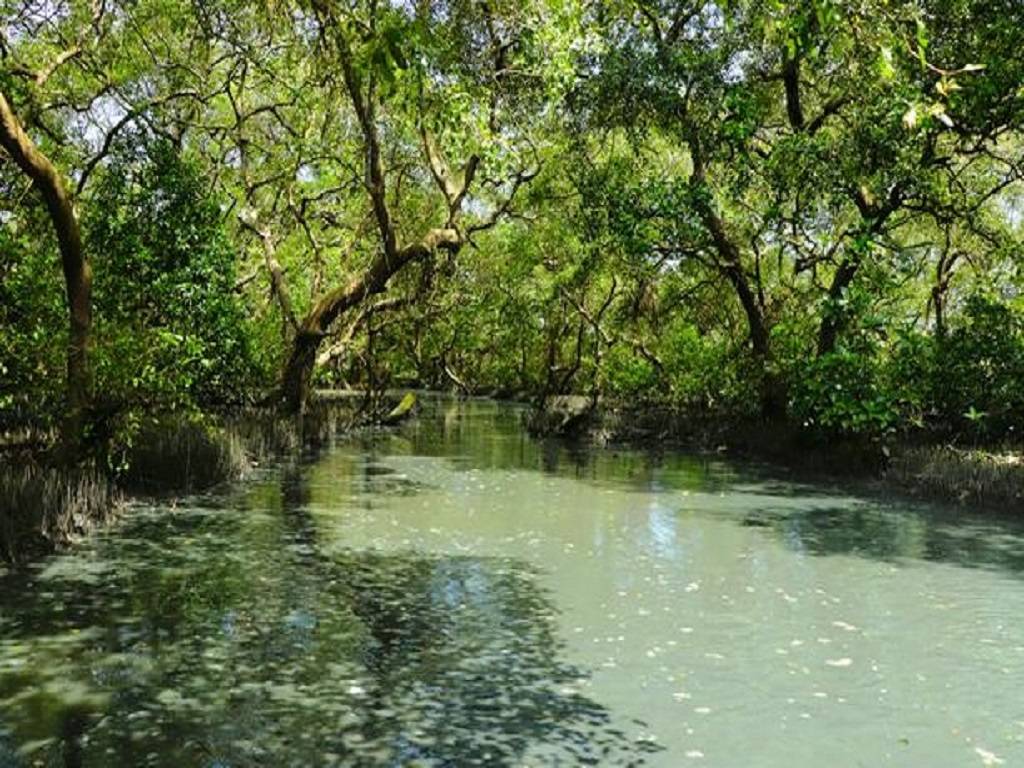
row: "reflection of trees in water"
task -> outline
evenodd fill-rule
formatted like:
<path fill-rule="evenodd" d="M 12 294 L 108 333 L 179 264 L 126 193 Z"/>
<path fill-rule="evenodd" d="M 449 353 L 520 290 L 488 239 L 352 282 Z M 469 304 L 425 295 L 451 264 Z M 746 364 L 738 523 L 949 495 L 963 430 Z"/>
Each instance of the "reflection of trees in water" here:
<path fill-rule="evenodd" d="M 613 727 L 608 711 L 575 689 L 585 673 L 559 659 L 563 649 L 553 628 L 553 608 L 530 575 L 512 563 L 496 560 L 346 552 L 317 562 L 307 574 L 292 573 L 276 592 L 249 596 L 255 603 L 236 609 L 231 641 L 215 636 L 202 643 L 182 641 L 162 650 L 160 678 L 149 680 L 148 694 L 165 704 L 157 718 L 132 729 L 129 711 L 112 712 L 89 736 L 85 764 L 113 748 L 121 760 L 133 764 L 146 754 L 159 753 L 158 765 L 180 765 L 204 756 L 223 765 L 329 765 L 364 766 L 417 764 L 519 766 L 528 754 L 540 754 L 544 764 L 639 764 L 651 745 L 634 742 Z M 132 707 L 146 700 L 135 692 Z"/>
<path fill-rule="evenodd" d="M 951 563 L 964 567 L 989 567 L 1024 576 L 1024 528 L 1019 521 L 964 519 L 963 515 L 948 518 L 935 508 L 918 509 L 912 506 L 884 507 L 868 504 L 776 509 L 764 508 L 749 514 L 741 520 L 744 526 L 768 528 L 792 549 L 815 555 L 854 555 L 883 560 L 906 558 Z"/>
<path fill-rule="evenodd" d="M 316 618 L 317 637 L 311 648 L 313 667 L 334 661 L 350 666 L 316 700 L 333 700 L 339 691 L 350 702 L 336 732 L 316 747 L 340 756 L 344 765 L 404 765 L 413 760 L 432 765 L 518 765 L 530 749 L 543 749 L 549 762 L 575 764 L 637 764 L 652 745 L 635 743 L 611 725 L 610 713 L 575 690 L 585 673 L 558 659 L 563 648 L 554 631 L 554 607 L 537 585 L 534 575 L 512 561 L 469 557 L 434 557 L 410 553 L 345 552 L 327 557 L 317 552 L 309 570 L 319 592 L 302 598 Z M 315 549 L 316 524 L 304 507 L 309 502 L 308 473 L 288 475 L 283 485 L 284 513 L 291 537 Z M 368 488 L 390 480 L 371 455 L 358 462 L 354 475 Z M 301 588 L 291 585 L 289 603 L 294 604 Z"/>
<path fill-rule="evenodd" d="M 435 559 L 421 557 L 348 554 L 341 568 L 351 575 L 345 586 L 357 615 L 370 632 L 360 651 L 370 677 L 370 713 L 381 710 L 394 716 L 369 721 L 364 732 L 370 742 L 384 743 L 399 762 L 414 759 L 445 765 L 518 765 L 531 747 L 546 746 L 564 762 L 575 764 L 628 762 L 639 757 L 640 749 L 610 725 L 607 711 L 575 690 L 583 672 L 559 660 L 562 649 L 553 629 L 553 609 L 530 575 L 510 563 L 473 558 Z M 395 729 L 395 718 L 410 727 Z"/>
<path fill-rule="evenodd" d="M 275 492 L 251 503 L 271 513 L 262 524 L 247 528 L 236 515 L 183 517 L 153 520 L 160 531 L 145 531 L 145 540 L 186 538 L 188 543 L 155 550 L 122 540 L 110 541 L 111 578 L 99 585 L 62 582 L 58 599 L 76 607 L 74 625 L 113 628 L 64 666 L 70 680 L 89 677 L 111 695 L 107 702 L 85 713 L 57 697 L 46 705 L 53 709 L 49 734 L 56 742 L 46 755 L 48 765 L 205 765 L 234 766 L 301 765 L 519 765 L 532 753 L 545 764 L 640 764 L 652 745 L 633 742 L 613 726 L 609 712 L 576 690 L 584 673 L 561 660 L 563 650 L 554 628 L 553 607 L 531 573 L 511 561 L 472 557 L 444 558 L 411 553 L 322 553 L 309 507 L 312 497 L 304 467 L 284 471 Z M 381 482 L 370 458 L 359 482 Z M 48 629 L 42 622 L 26 633 L 27 642 Z M 126 605 L 114 597 L 132 592 Z"/>
<path fill-rule="evenodd" d="M 735 478 L 729 466 L 713 457 L 661 451 L 653 444 L 648 451 L 596 448 L 587 441 L 556 438 L 537 439 L 530 436 L 522 426 L 524 410 L 521 406 L 492 402 L 432 401 L 424 398 L 421 417 L 402 429 L 400 435 L 373 442 L 369 437 L 360 447 L 365 450 L 384 445 L 387 453 L 446 458 L 459 470 L 536 470 L 547 474 L 602 484 L 615 483 L 624 488 L 643 492 L 662 488 L 719 491 Z"/>

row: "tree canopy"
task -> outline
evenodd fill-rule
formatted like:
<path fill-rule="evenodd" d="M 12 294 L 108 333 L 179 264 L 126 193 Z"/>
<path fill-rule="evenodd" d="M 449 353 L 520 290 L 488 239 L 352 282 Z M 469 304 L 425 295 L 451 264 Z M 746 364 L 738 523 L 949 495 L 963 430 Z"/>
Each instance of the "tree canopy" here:
<path fill-rule="evenodd" d="M 306 0 L 182 2 L 175 0 L 3 0 L 0 37 L 0 407 L 4 420 L 60 425 L 69 445 L 90 441 L 105 420 L 134 425 L 140 412 L 203 410 L 259 402 L 301 412 L 317 387 L 413 386 L 518 396 L 541 402 L 561 392 L 664 405 L 732 418 L 786 419 L 822 435 L 877 435 L 908 429 L 995 440 L 1024 427 L 1024 311 L 1019 294 L 1024 214 L 1024 5 L 1006 0 L 749 1 L 601 0 Z"/>

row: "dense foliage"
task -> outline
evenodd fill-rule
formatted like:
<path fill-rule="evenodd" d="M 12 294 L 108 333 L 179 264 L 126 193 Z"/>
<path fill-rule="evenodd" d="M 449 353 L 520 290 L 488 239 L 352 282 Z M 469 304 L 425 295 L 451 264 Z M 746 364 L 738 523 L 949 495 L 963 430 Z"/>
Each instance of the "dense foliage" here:
<path fill-rule="evenodd" d="M 96 356 L 98 390 L 108 402 L 168 408 L 178 404 L 212 405 L 239 402 L 258 372 L 254 366 L 250 322 L 235 290 L 237 255 L 223 224 L 220 206 L 208 194 L 198 168 L 184 160 L 166 141 L 154 145 L 125 148 L 110 160 L 109 170 L 94 190 L 92 217 L 86 221 L 87 246 L 105 261 L 94 291 L 98 336 L 103 343 Z"/>
<path fill-rule="evenodd" d="M 879 437 L 916 430 L 973 440 L 1000 440 L 1024 428 L 1024 308 L 1018 300 L 1024 219 L 1024 5 L 967 0 L 812 2 L 629 0 L 431 0 L 414 4 L 298 0 L 268 4 L 229 0 L 195 4 L 161 0 L 111 2 L 4 0 L 0 41 L 4 163 L 0 167 L 0 406 L 6 422 L 55 423 L 87 393 L 91 422 L 141 411 L 208 409 L 271 399 L 300 411 L 316 386 L 424 386 L 543 399 L 570 392 L 738 418 L 787 419 L 816 434 Z M 74 277 L 75 259 L 96 277 L 91 294 Z M 75 297 L 94 309 L 88 329 Z"/>

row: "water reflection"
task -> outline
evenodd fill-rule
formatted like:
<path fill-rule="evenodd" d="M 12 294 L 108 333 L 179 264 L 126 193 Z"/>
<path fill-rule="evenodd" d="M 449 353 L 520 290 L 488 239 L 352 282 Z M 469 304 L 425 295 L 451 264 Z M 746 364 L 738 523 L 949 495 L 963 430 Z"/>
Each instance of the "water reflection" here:
<path fill-rule="evenodd" d="M 775 471 L 687 455 L 585 450 L 529 440 L 515 410 L 479 403 L 441 403 L 399 432 L 365 432 L 282 461 L 230 493 L 183 501 L 175 508 L 138 508 L 124 522 L 72 553 L 23 572 L 0 574 L 0 767 L 47 766 L 512 765 L 750 764 L 773 768 L 834 764 L 837 745 L 866 765 L 959 766 L 978 762 L 977 746 L 1010 764 L 1024 759 L 1024 728 L 1016 685 L 1024 671 L 1024 598 L 1017 578 L 1024 570 L 1022 524 L 958 514 L 790 480 Z"/>
<path fill-rule="evenodd" d="M 417 553 L 319 552 L 317 525 L 306 509 L 312 493 L 303 467 L 291 467 L 248 499 L 241 514 L 142 514 L 135 524 L 75 556 L 75 567 L 41 569 L 12 601 L 5 582 L 4 614 L 20 617 L 0 638 L 0 721 L 33 764 L 60 765 L 397 765 L 520 765 L 528 754 L 544 755 L 545 764 L 635 764 L 654 747 L 635 743 L 613 727 L 607 710 L 578 690 L 587 672 L 561 660 L 563 647 L 554 630 L 555 609 L 530 568 L 515 560 L 474 557 L 433 557 Z M 377 483 L 389 473 L 353 474 L 354 481 Z M 0 745 L 0 765 L 22 765 Z M 89 562 L 103 562 L 102 579 L 89 574 Z"/>
<path fill-rule="evenodd" d="M 743 526 L 771 530 L 792 550 L 818 556 L 851 555 L 887 561 L 911 559 L 954 564 L 961 567 L 995 569 L 1009 574 L 1024 575 L 1024 531 L 1019 520 L 986 520 L 951 511 L 927 507 L 917 508 L 909 503 L 862 502 L 857 504 L 803 506 L 797 509 L 764 507 L 747 513 L 740 522 Z"/>

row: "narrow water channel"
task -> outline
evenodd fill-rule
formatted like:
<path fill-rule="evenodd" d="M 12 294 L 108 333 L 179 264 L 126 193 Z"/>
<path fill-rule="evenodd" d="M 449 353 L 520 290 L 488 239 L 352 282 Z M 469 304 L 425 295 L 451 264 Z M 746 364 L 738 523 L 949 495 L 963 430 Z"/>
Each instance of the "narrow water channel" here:
<path fill-rule="evenodd" d="M 785 474 L 707 458 L 604 451 L 578 453 L 526 437 L 515 408 L 484 402 L 440 402 L 398 432 L 346 436 L 316 455 L 266 468 L 229 489 L 176 504 L 131 509 L 123 521 L 73 551 L 18 573 L 0 573 L 0 766 L 575 766 L 969 766 L 1024 765 L 1024 523 L 851 494 L 788 479 Z"/>

